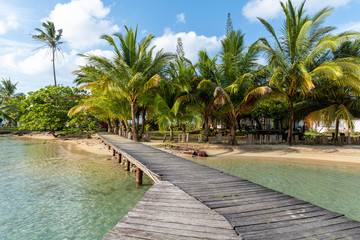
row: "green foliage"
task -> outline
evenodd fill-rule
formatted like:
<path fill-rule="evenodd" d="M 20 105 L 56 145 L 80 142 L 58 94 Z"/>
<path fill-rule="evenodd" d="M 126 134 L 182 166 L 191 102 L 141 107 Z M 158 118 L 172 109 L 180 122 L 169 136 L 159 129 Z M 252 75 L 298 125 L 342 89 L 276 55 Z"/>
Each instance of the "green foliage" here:
<path fill-rule="evenodd" d="M 270 98 L 268 99 L 263 99 L 258 101 L 252 109 L 252 111 L 251 115 L 253 119 L 258 118 L 263 116 L 273 118 L 271 119 L 277 120 L 281 120 L 287 117 L 288 113 L 288 108 L 289 108 L 288 104 L 284 101 L 279 99 L 274 98 Z"/>
<path fill-rule="evenodd" d="M 85 92 L 76 88 L 66 87 L 60 85 L 58 86 L 47 86 L 34 92 L 29 92 L 27 98 L 22 101 L 21 110 L 23 114 L 20 119 L 20 123 L 21 129 L 45 131 L 50 130 L 54 135 L 56 130 L 60 130 L 65 128 L 71 120 L 68 116 L 68 111 L 80 102 L 82 98 L 87 96 Z"/>

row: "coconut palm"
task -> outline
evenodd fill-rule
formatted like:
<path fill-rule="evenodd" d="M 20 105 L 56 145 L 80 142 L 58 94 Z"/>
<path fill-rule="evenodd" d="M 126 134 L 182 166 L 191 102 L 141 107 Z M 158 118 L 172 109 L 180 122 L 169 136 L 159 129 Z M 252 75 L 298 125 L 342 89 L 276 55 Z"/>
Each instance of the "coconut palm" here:
<path fill-rule="evenodd" d="M 354 115 L 359 111 L 360 101 L 359 99 L 360 95 L 360 69 L 357 67 L 360 62 L 360 40 L 354 41 L 347 41 L 340 45 L 340 46 L 336 51 L 327 53 L 327 56 L 341 67 L 344 75 L 337 81 L 333 81 L 330 79 L 321 84 L 316 84 L 316 91 L 313 92 L 310 97 L 314 99 L 318 102 L 325 102 L 329 106 L 313 112 L 306 117 L 311 121 L 321 121 L 325 123 L 329 126 L 335 122 L 335 134 L 334 139 L 336 144 L 338 137 L 340 121 L 342 119 L 347 123 L 349 131 L 353 129 L 353 125 Z M 350 63 L 354 63 L 351 66 Z M 343 65 L 344 61 L 346 64 Z"/>
<path fill-rule="evenodd" d="M 50 21 L 46 21 L 42 23 L 42 25 L 43 29 L 35 28 L 35 30 L 39 33 L 36 35 L 32 35 L 32 38 L 41 42 L 45 43 L 45 46 L 48 46 L 52 56 L 53 78 L 54 76 L 54 85 L 57 86 L 56 78 L 55 65 L 55 59 L 56 53 L 57 51 L 61 51 L 60 44 L 64 43 L 60 41 L 60 40 L 62 36 L 62 29 L 56 30 L 55 27 L 54 23 Z"/>
<path fill-rule="evenodd" d="M 244 111 L 249 107 L 249 104 L 253 102 L 254 98 L 246 98 L 247 94 L 252 88 L 256 71 L 258 71 L 259 64 L 256 63 L 258 52 L 258 48 L 256 43 L 246 47 L 244 44 L 244 35 L 239 31 L 233 31 L 227 34 L 226 38 L 222 40 L 222 49 L 220 53 L 221 60 L 220 71 L 220 77 L 214 92 L 215 103 L 219 106 L 223 106 L 221 108 L 226 115 L 229 123 L 230 135 L 229 144 L 235 145 L 237 143 L 235 132 L 236 120 L 240 115 Z M 215 87 L 214 83 L 208 81 L 208 84 L 212 84 Z"/>
<path fill-rule="evenodd" d="M 294 104 L 299 96 L 304 96 L 315 87 L 314 82 L 329 78 L 338 79 L 343 75 L 341 68 L 338 63 L 331 61 L 326 61 L 317 66 L 316 61 L 323 56 L 323 54 L 330 50 L 334 50 L 347 38 L 354 34 L 348 33 L 333 35 L 329 34 L 335 27 L 323 27 L 321 25 L 324 20 L 333 10 L 327 7 L 319 11 L 313 16 L 305 15 L 304 7 L 305 1 L 297 8 L 293 6 L 291 0 L 288 0 L 286 4 L 280 3 L 283 11 L 285 15 L 285 19 L 282 30 L 282 36 L 279 38 L 274 29 L 268 22 L 259 17 L 260 21 L 271 35 L 274 43 L 272 46 L 266 38 L 259 38 L 260 43 L 259 46 L 266 55 L 268 62 L 268 69 L 272 72 L 269 84 L 273 91 L 285 97 L 289 105 L 289 144 L 292 144 L 293 138 L 294 110 Z M 261 92 L 266 88 L 259 88 L 253 91 Z M 348 65 L 344 61 L 341 65 Z"/>
<path fill-rule="evenodd" d="M 151 42 L 154 37 L 150 34 L 143 40 L 139 42 L 137 40 L 138 27 L 134 30 L 125 26 L 126 34 L 124 35 L 120 33 L 114 34 L 114 37 L 107 35 L 103 35 L 102 39 L 108 42 L 114 49 L 114 58 L 110 60 L 106 58 L 92 55 L 91 54 L 83 55 L 87 60 L 93 72 L 101 73 L 102 78 L 97 80 L 101 82 L 103 90 L 119 95 L 127 99 L 131 109 L 132 129 L 134 139 L 139 140 L 138 129 L 136 118 L 136 113 L 139 100 L 143 94 L 156 85 L 160 78 L 160 74 L 167 63 L 172 58 L 172 54 L 164 53 L 161 50 L 153 56 L 153 51 L 155 47 L 148 49 Z M 118 46 L 116 42 L 116 39 L 120 42 Z"/>

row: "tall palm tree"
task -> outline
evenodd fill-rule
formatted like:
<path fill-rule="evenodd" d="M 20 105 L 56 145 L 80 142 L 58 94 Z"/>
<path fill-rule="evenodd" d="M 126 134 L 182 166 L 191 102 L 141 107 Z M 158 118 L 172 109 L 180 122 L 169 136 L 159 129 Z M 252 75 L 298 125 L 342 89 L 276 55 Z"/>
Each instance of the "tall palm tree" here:
<path fill-rule="evenodd" d="M 230 135 L 229 144 L 235 145 L 237 143 L 235 132 L 236 121 L 243 111 L 249 107 L 249 104 L 253 102 L 253 97 L 249 98 L 246 98 L 247 94 L 252 88 L 255 74 L 258 70 L 259 66 L 256 62 L 258 54 L 258 48 L 256 42 L 248 47 L 244 46 L 244 35 L 239 31 L 233 31 L 227 34 L 226 38 L 222 40 L 222 49 L 220 53 L 221 60 L 220 71 L 220 78 L 214 91 L 215 103 L 222 106 L 221 108 L 227 117 L 228 123 L 229 121 Z"/>
<path fill-rule="evenodd" d="M 304 7 L 305 1 L 296 9 L 290 0 L 285 4 L 281 2 L 282 11 L 285 15 L 285 19 L 282 30 L 282 36 L 279 38 L 274 29 L 268 22 L 261 18 L 258 18 L 273 38 L 274 45 L 272 46 L 266 38 L 259 38 L 260 43 L 259 46 L 267 57 L 268 63 L 268 69 L 272 72 L 269 84 L 273 91 L 285 97 L 289 105 L 289 131 L 288 136 L 290 145 L 292 144 L 293 138 L 294 110 L 294 104 L 299 96 L 304 96 L 315 87 L 314 82 L 329 78 L 336 79 L 341 78 L 343 74 L 339 64 L 333 61 L 326 61 L 316 67 L 316 61 L 323 56 L 324 53 L 330 50 L 335 50 L 344 40 L 353 35 L 350 33 L 345 33 L 336 36 L 329 34 L 335 27 L 323 27 L 321 25 L 324 20 L 333 10 L 327 7 L 321 10 L 313 16 L 305 15 Z M 254 91 L 261 91 L 266 88 L 259 88 Z M 342 64 L 347 65 L 344 61 Z"/>
<path fill-rule="evenodd" d="M 161 50 L 153 56 L 153 51 L 155 47 L 148 49 L 153 38 L 151 34 L 139 42 L 137 40 L 138 28 L 134 29 L 125 26 L 126 34 L 124 35 L 120 33 L 114 34 L 114 37 L 107 35 L 103 35 L 102 39 L 108 42 L 114 49 L 114 55 L 113 59 L 109 59 L 89 54 L 83 55 L 87 60 L 92 70 L 102 75 L 99 80 L 103 89 L 114 94 L 118 94 L 127 99 L 131 109 L 132 129 L 134 139 L 139 140 L 138 129 L 136 118 L 136 113 L 139 101 L 142 95 L 157 84 L 160 78 L 160 73 L 162 73 L 168 61 L 172 58 L 172 54 L 164 53 Z M 116 38 L 119 42 L 118 46 L 116 42 Z"/>
<path fill-rule="evenodd" d="M 45 43 L 46 46 L 48 46 L 50 51 L 51 51 L 52 57 L 52 63 L 53 71 L 54 83 L 55 87 L 57 86 L 55 68 L 55 59 L 56 53 L 57 51 L 61 51 L 60 44 L 64 43 L 60 41 L 60 40 L 62 36 L 62 29 L 60 29 L 56 31 L 54 23 L 50 21 L 46 21 L 42 23 L 42 25 L 43 29 L 35 28 L 35 30 L 39 33 L 36 35 L 32 35 L 32 38 L 41 42 Z"/>

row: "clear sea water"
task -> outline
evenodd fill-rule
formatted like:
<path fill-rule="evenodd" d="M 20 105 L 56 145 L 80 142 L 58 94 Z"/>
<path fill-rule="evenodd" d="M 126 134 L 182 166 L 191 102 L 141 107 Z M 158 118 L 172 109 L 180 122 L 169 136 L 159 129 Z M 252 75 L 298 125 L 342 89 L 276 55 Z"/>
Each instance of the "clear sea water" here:
<path fill-rule="evenodd" d="M 144 179 L 145 185 L 137 188 L 134 174 L 127 172 L 113 160 L 109 160 L 109 157 L 93 154 L 78 150 L 72 144 L 59 144 L 30 140 L 0 137 L 0 240 L 32 240 L 47 239 L 51 240 L 76 239 L 102 239 L 106 234 L 137 202 L 151 185 L 150 179 Z"/>
<path fill-rule="evenodd" d="M 293 160 L 289 159 L 261 158 L 253 158 L 217 156 L 218 157 L 198 158 L 192 158 L 194 161 L 251 181 L 270 188 L 309 202 L 322 207 L 326 209 L 345 214 L 348 217 L 360 221 L 360 164 L 347 164 L 331 162 L 309 161 Z"/>

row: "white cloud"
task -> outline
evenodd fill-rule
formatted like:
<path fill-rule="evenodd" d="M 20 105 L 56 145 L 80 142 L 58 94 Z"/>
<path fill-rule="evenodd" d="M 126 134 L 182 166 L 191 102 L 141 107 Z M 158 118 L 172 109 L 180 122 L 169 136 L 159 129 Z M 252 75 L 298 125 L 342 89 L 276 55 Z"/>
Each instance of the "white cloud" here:
<path fill-rule="evenodd" d="M 250 0 L 245 5 L 242 10 L 243 15 L 250 21 L 256 21 L 258 17 L 266 19 L 271 19 L 276 18 L 280 16 L 281 12 L 280 0 Z M 305 5 L 305 9 L 314 12 L 319 10 L 327 6 L 334 7 L 338 7 L 346 5 L 353 0 L 308 0 Z M 303 0 L 293 0 L 292 3 L 296 6 L 303 2 Z M 284 3 L 288 1 L 283 0 Z"/>
<path fill-rule="evenodd" d="M 119 27 L 108 20 L 106 18 L 110 12 L 110 8 L 104 6 L 101 0 L 72 0 L 71 2 L 63 4 L 57 4 L 49 16 L 49 20 L 53 21 L 57 29 L 63 29 L 63 40 L 67 42 L 73 49 L 83 50 L 101 43 L 100 36 L 104 34 L 111 34 L 119 31 Z"/>
<path fill-rule="evenodd" d="M 360 30 L 360 22 L 351 22 L 349 23 L 337 26 L 336 33 L 341 33 L 347 31 L 355 31 L 359 32 Z"/>
<path fill-rule="evenodd" d="M 152 45 L 156 45 L 157 50 L 163 48 L 165 52 L 176 52 L 177 38 L 180 37 L 182 38 L 183 45 L 185 53 L 185 57 L 189 59 L 194 62 L 196 62 L 198 57 L 198 52 L 201 50 L 207 50 L 210 54 L 220 50 L 221 44 L 221 38 L 214 36 L 209 37 L 202 35 L 198 35 L 192 31 L 187 33 L 183 32 L 177 33 L 172 32 L 170 29 L 166 29 L 163 35 L 154 39 Z"/>
<path fill-rule="evenodd" d="M 185 24 L 186 23 L 185 18 L 185 14 L 183 13 L 179 13 L 181 14 L 176 15 L 177 22 L 180 23 L 184 23 Z"/>
<path fill-rule="evenodd" d="M 98 49 L 94 50 L 92 50 L 85 53 L 83 54 L 87 55 L 88 54 L 98 56 L 104 57 L 108 59 L 112 59 L 114 56 L 114 52 L 112 51 L 106 51 Z M 78 66 L 82 66 L 86 65 L 86 61 L 84 57 L 82 57 L 78 56 L 75 61 L 76 67 Z"/>
<path fill-rule="evenodd" d="M 16 16 L 13 14 L 6 16 L 0 16 L 0 35 L 7 33 L 8 31 L 13 29 L 17 29 L 18 25 L 19 25 L 17 21 Z M 5 18 L 4 20 L 1 18 Z"/>

